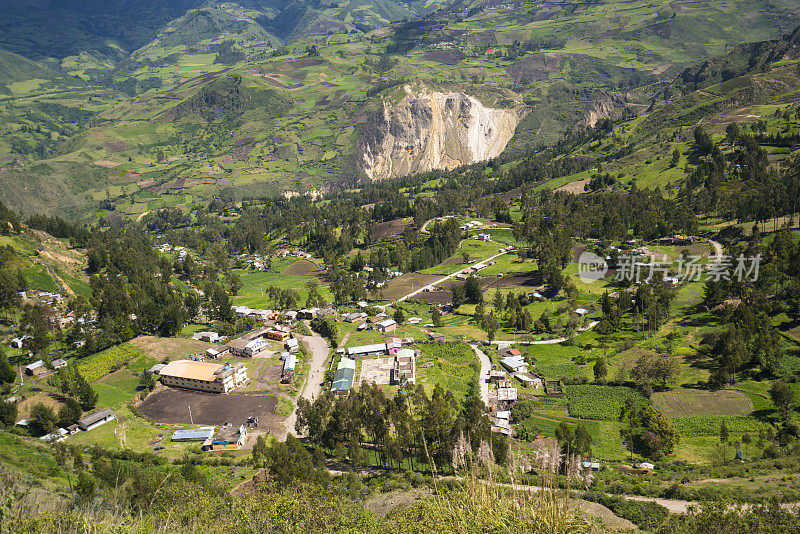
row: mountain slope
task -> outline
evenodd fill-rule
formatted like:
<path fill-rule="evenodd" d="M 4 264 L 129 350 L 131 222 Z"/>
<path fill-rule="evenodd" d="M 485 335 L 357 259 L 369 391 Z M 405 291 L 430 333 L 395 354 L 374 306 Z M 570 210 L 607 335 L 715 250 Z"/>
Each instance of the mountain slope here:
<path fill-rule="evenodd" d="M 644 140 L 659 148 L 658 124 L 691 124 L 715 103 L 709 101 L 694 111 L 689 100 L 667 99 L 674 109 L 658 106 L 645 115 L 654 98 L 676 75 L 707 56 L 699 55 L 707 48 L 723 49 L 763 34 L 774 38 L 782 25 L 800 21 L 800 7 L 783 2 L 717 0 L 700 4 L 645 0 L 635 2 L 612 0 L 599 4 L 542 1 L 534 7 L 460 3 L 363 34 L 351 33 L 355 19 L 328 28 L 335 34 L 300 39 L 275 48 L 269 22 L 286 16 L 287 39 L 324 29 L 316 24 L 363 4 L 262 2 L 253 0 L 237 4 L 216 4 L 187 12 L 157 31 L 154 39 L 117 65 L 74 70 L 85 82 L 81 88 L 65 86 L 67 78 L 0 102 L 0 111 L 15 116 L 14 143 L 0 144 L 0 183 L 17 187 L 28 180 L 12 162 L 47 164 L 35 182 L 46 188 L 48 176 L 58 176 L 54 188 L 65 178 L 71 194 L 63 200 L 70 209 L 84 210 L 89 218 L 109 215 L 138 217 L 141 213 L 165 206 L 191 207 L 223 192 L 234 198 L 328 189 L 359 183 L 369 175 L 385 177 L 472 162 L 495 155 L 494 150 L 477 157 L 461 153 L 459 115 L 433 134 L 421 125 L 393 137 L 388 149 L 381 138 L 370 139 L 387 107 L 394 110 L 403 98 L 403 86 L 425 86 L 433 93 L 464 95 L 462 99 L 502 113 L 513 111 L 523 120 L 503 134 L 504 161 L 511 161 L 589 127 L 609 127 L 605 119 L 637 118 L 616 129 L 618 140 L 580 150 L 605 162 L 622 149 L 636 151 Z M 279 112 L 244 107 L 231 121 L 210 120 L 201 113 L 175 112 L 216 92 L 215 84 L 236 79 L 241 94 L 270 94 L 270 101 L 279 103 Z M 43 102 L 90 109 L 94 115 L 80 127 L 61 128 L 56 135 L 40 134 L 24 112 Z M 681 172 L 678 167 L 656 177 L 647 160 L 661 164 L 662 155 L 633 162 L 631 173 L 656 183 L 675 181 Z M 402 155 L 407 146 L 446 147 L 423 163 Z M 373 160 L 379 153 L 399 171 L 375 172 L 364 167 L 368 146 Z M 37 211 L 38 198 L 3 192 L 20 211 Z M 702 32 L 711 24 L 730 26 L 700 47 Z M 668 20 L 682 31 L 655 36 L 654 27 Z M 710 97 L 697 93 L 688 98 L 703 101 Z M 103 169 L 107 182 L 93 179 Z M 40 195 L 55 202 L 61 195 Z"/>
<path fill-rule="evenodd" d="M 17 54 L 0 49 L 0 85 L 13 83 L 31 79 L 49 79 L 55 76 L 54 72 L 48 68 Z"/>
<path fill-rule="evenodd" d="M 97 50 L 113 57 L 132 51 L 152 39 L 159 27 L 200 4 L 200 0 L 171 0 L 167 2 L 159 0 L 0 0 L 0 47 L 31 58 L 55 57 L 61 58 L 89 50 Z"/>

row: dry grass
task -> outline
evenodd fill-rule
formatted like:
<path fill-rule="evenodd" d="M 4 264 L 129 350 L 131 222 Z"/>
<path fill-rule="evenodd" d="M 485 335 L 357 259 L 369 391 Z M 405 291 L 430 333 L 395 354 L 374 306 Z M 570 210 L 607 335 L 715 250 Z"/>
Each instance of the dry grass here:
<path fill-rule="evenodd" d="M 675 417 L 713 415 L 745 415 L 751 413 L 754 409 L 751 401 L 743 392 L 726 390 L 712 391 L 690 389 L 678 389 L 666 392 L 660 392 L 653 395 L 652 399 L 655 406 L 668 417 Z"/>

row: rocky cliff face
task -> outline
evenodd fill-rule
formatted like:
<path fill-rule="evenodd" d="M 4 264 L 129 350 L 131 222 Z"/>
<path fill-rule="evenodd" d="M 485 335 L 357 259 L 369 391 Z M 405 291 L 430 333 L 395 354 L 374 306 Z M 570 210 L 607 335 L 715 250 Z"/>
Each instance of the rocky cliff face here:
<path fill-rule="evenodd" d="M 359 143 L 360 167 L 370 179 L 375 180 L 401 176 L 436 169 L 451 169 L 459 166 L 493 158 L 501 153 L 512 136 L 521 118 L 515 110 L 488 108 L 474 97 L 461 93 L 430 92 L 426 90 L 416 91 L 407 86 L 405 97 L 396 105 L 384 104 L 383 114 L 366 134 Z"/>

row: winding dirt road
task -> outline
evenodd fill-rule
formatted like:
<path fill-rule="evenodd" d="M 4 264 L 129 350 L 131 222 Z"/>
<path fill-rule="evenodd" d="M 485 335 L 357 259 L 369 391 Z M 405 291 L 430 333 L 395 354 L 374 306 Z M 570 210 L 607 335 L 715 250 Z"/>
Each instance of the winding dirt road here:
<path fill-rule="evenodd" d="M 310 336 L 297 336 L 300 340 L 307 348 L 311 354 L 310 369 L 304 386 L 297 399 L 303 398 L 311 402 L 318 397 L 321 391 L 325 373 L 325 366 L 329 353 L 329 347 L 327 341 L 322 337 L 318 335 Z M 285 421 L 283 434 L 277 438 L 284 440 L 289 432 L 296 434 L 294 427 L 297 417 L 296 413 L 297 409 L 295 404 L 293 411 Z"/>

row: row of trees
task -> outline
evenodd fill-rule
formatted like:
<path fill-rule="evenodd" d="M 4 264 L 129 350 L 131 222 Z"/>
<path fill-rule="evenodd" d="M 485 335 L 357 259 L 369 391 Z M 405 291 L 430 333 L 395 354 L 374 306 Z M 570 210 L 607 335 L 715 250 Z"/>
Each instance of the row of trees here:
<path fill-rule="evenodd" d="M 496 460 L 501 464 L 505 462 L 507 447 L 506 440 L 491 433 L 489 421 L 485 414 L 476 383 L 465 401 L 459 404 L 452 392 L 436 385 L 430 397 L 421 384 L 403 386 L 394 397 L 387 397 L 377 385 L 366 385 L 343 396 L 336 396 L 328 392 L 322 394 L 312 403 L 303 399 L 298 400 L 296 431 L 307 435 L 310 443 L 326 448 L 339 458 L 347 458 L 356 465 L 364 462 L 364 450 L 374 450 L 379 465 L 396 468 L 452 470 L 453 452 L 456 443 L 463 434 L 471 443 L 473 450 L 477 450 L 481 441 L 492 440 Z"/>

